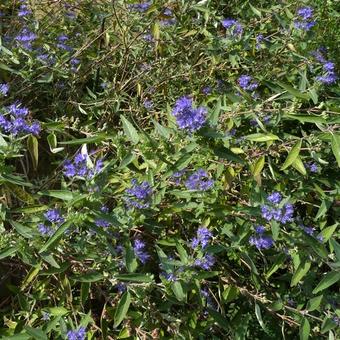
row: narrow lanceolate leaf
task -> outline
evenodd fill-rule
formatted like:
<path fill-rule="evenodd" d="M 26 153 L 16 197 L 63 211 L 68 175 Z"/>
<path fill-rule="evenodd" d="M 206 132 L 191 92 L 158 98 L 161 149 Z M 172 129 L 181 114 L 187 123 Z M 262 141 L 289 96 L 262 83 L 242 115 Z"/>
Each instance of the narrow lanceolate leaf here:
<path fill-rule="evenodd" d="M 114 327 L 118 327 L 119 325 L 124 319 L 128 311 L 131 301 L 131 296 L 129 292 L 128 291 L 124 293 L 120 300 L 117 308 L 115 312 L 114 319 Z"/>
<path fill-rule="evenodd" d="M 301 323 L 299 332 L 300 338 L 300 340 L 307 340 L 309 339 L 310 331 L 310 326 L 309 322 L 307 318 L 304 318 L 302 322 Z"/>
<path fill-rule="evenodd" d="M 331 145 L 333 153 L 335 157 L 339 167 L 340 167 L 340 137 L 339 133 L 337 136 L 336 134 L 332 136 L 332 138 Z"/>
<path fill-rule="evenodd" d="M 306 309 L 309 311 L 313 311 L 317 309 L 320 305 L 323 298 L 323 295 L 321 295 L 316 297 L 315 297 L 309 300 L 307 304 Z"/>
<path fill-rule="evenodd" d="M 297 158 L 300 152 L 302 142 L 300 139 L 292 148 L 289 153 L 284 163 L 281 168 L 281 170 L 285 170 L 286 169 L 291 165 L 292 165 Z"/>
<path fill-rule="evenodd" d="M 300 157 L 298 156 L 292 164 L 293 167 L 297 170 L 303 175 L 306 175 L 306 170 L 302 161 Z"/>
<path fill-rule="evenodd" d="M 266 331 L 266 330 L 262 317 L 261 310 L 258 304 L 255 303 L 255 313 L 258 321 L 262 329 Z"/>
<path fill-rule="evenodd" d="M 262 171 L 264 167 L 265 161 L 265 156 L 261 156 L 255 163 L 253 169 L 253 175 L 256 176 L 260 175 L 260 174 Z"/>
<path fill-rule="evenodd" d="M 340 271 L 335 271 L 327 273 L 317 286 L 313 291 L 313 294 L 316 294 L 321 291 L 340 281 Z"/>
<path fill-rule="evenodd" d="M 0 251 L 0 260 L 9 256 L 13 254 L 17 251 L 17 247 L 8 247 Z"/>
<path fill-rule="evenodd" d="M 293 276 L 291 281 L 291 285 L 292 287 L 298 284 L 301 280 L 307 273 L 309 270 L 311 266 L 311 263 L 309 262 L 304 262 L 299 265 Z"/>
<path fill-rule="evenodd" d="M 31 157 L 33 165 L 34 170 L 36 170 L 38 165 L 39 156 L 38 145 L 38 141 L 36 137 L 32 135 L 30 135 L 27 140 L 27 147 Z"/>
<path fill-rule="evenodd" d="M 123 127 L 124 132 L 126 136 L 133 144 L 137 144 L 139 141 L 139 136 L 136 129 L 134 127 L 123 115 L 120 115 Z"/>

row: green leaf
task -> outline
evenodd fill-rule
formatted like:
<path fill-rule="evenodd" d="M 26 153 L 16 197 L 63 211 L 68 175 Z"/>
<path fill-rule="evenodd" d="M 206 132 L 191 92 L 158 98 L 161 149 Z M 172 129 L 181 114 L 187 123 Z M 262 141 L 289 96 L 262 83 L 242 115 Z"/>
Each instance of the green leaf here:
<path fill-rule="evenodd" d="M 271 275 L 273 275 L 281 266 L 285 261 L 286 257 L 285 254 L 279 254 L 276 258 L 272 266 L 265 275 L 266 279 L 269 279 Z"/>
<path fill-rule="evenodd" d="M 48 338 L 47 336 L 42 329 L 38 328 L 33 328 L 28 326 L 24 326 L 24 328 L 28 334 L 32 336 L 35 340 L 48 340 Z"/>
<path fill-rule="evenodd" d="M 209 314 L 219 326 L 223 329 L 227 331 L 230 331 L 229 326 L 230 328 L 228 320 L 226 318 L 216 311 L 210 308 L 207 308 L 207 310 Z"/>
<path fill-rule="evenodd" d="M 340 135 L 334 134 L 332 136 L 331 146 L 332 150 L 337 162 L 339 168 L 340 166 Z"/>
<path fill-rule="evenodd" d="M 152 121 L 159 135 L 163 137 L 168 140 L 170 137 L 170 133 L 169 129 L 164 127 L 156 121 L 152 119 Z"/>
<path fill-rule="evenodd" d="M 284 170 L 294 163 L 300 152 L 302 142 L 301 139 L 292 147 L 292 148 L 288 154 L 288 155 L 283 165 L 282 164 L 281 170 Z"/>
<path fill-rule="evenodd" d="M 306 308 L 309 311 L 313 311 L 317 309 L 320 305 L 323 298 L 323 295 L 319 295 L 319 296 L 313 298 L 308 301 Z"/>
<path fill-rule="evenodd" d="M 48 135 L 47 139 L 50 149 L 51 152 L 53 153 L 57 153 L 63 150 L 64 148 L 65 147 L 61 147 L 57 148 L 57 138 L 55 134 L 53 133 Z"/>
<path fill-rule="evenodd" d="M 33 165 L 34 170 L 36 170 L 38 165 L 39 158 L 38 141 L 36 137 L 30 134 L 27 140 L 27 147 L 31 157 Z"/>
<path fill-rule="evenodd" d="M 283 118 L 288 119 L 298 120 L 302 123 L 306 123 L 323 124 L 327 124 L 327 122 L 324 118 L 320 116 L 306 115 L 299 115 L 287 114 L 283 116 L 285 117 Z"/>
<path fill-rule="evenodd" d="M 300 339 L 301 340 L 307 340 L 309 339 L 310 331 L 310 326 L 309 322 L 307 318 L 303 318 L 302 322 L 301 323 L 299 331 Z"/>
<path fill-rule="evenodd" d="M 257 133 L 253 134 L 246 136 L 246 139 L 250 141 L 257 142 L 265 142 L 270 141 L 279 140 L 279 137 L 273 134 L 269 133 L 266 134 L 262 133 Z"/>
<path fill-rule="evenodd" d="M 124 274 L 116 275 L 115 277 L 117 280 L 133 282 L 139 282 L 148 283 L 153 282 L 153 275 L 149 274 L 141 274 L 135 273 L 131 273 L 129 274 Z"/>
<path fill-rule="evenodd" d="M 77 145 L 93 143 L 97 143 L 107 139 L 110 139 L 111 137 L 111 136 L 104 134 L 97 134 L 96 136 L 92 137 L 76 139 L 74 139 L 70 141 L 59 142 L 60 145 Z"/>
<path fill-rule="evenodd" d="M 265 156 L 261 156 L 255 163 L 253 168 L 253 172 L 252 170 L 254 176 L 256 176 L 260 175 L 263 169 L 265 162 Z"/>
<path fill-rule="evenodd" d="M 53 316 L 62 316 L 68 314 L 69 312 L 66 308 L 62 307 L 50 307 L 46 308 L 46 309 L 50 315 L 51 314 Z"/>
<path fill-rule="evenodd" d="M 185 301 L 186 299 L 186 293 L 184 291 L 182 283 L 178 281 L 176 281 L 171 284 L 171 288 L 174 293 L 176 297 L 179 301 Z"/>
<path fill-rule="evenodd" d="M 93 271 L 94 272 L 90 272 L 83 274 L 79 275 L 75 275 L 70 278 L 78 282 L 83 282 L 88 283 L 100 281 L 104 278 L 104 275 L 102 273 Z"/>
<path fill-rule="evenodd" d="M 300 157 L 298 156 L 292 164 L 293 167 L 297 170 L 303 175 L 307 175 L 306 170 L 302 161 Z"/>
<path fill-rule="evenodd" d="M 132 273 L 137 269 L 138 265 L 137 258 L 136 260 L 135 254 L 130 242 L 128 242 L 128 244 L 126 246 L 125 261 L 126 267 L 129 273 Z"/>
<path fill-rule="evenodd" d="M 136 129 L 134 127 L 123 115 L 120 116 L 123 126 L 123 128 L 124 132 L 128 139 L 129 140 L 134 144 L 136 144 L 138 143 L 140 139 Z"/>
<path fill-rule="evenodd" d="M 119 325 L 124 319 L 129 309 L 129 308 L 131 301 L 131 296 L 129 292 L 128 291 L 124 293 L 120 300 L 117 308 L 115 312 L 114 319 L 114 327 L 118 327 Z"/>
<path fill-rule="evenodd" d="M 291 287 L 292 287 L 298 284 L 301 280 L 307 273 L 309 270 L 311 266 L 311 262 L 307 261 L 300 263 L 300 264 L 296 270 L 292 278 L 291 283 Z"/>
<path fill-rule="evenodd" d="M 340 272 L 338 271 L 333 271 L 326 274 L 317 286 L 313 291 L 313 294 L 316 294 L 321 291 L 327 288 L 336 283 L 340 280 Z"/>
<path fill-rule="evenodd" d="M 32 229 L 25 226 L 15 221 L 10 221 L 10 224 L 14 227 L 17 232 L 25 238 L 31 238 L 33 237 L 32 233 Z"/>
<path fill-rule="evenodd" d="M 261 327 L 265 332 L 266 330 L 262 317 L 261 310 L 258 304 L 256 302 L 255 305 L 255 314 L 258 321 Z"/>
<path fill-rule="evenodd" d="M 85 304 L 88 298 L 90 290 L 91 285 L 90 282 L 82 282 L 81 286 L 80 295 L 80 299 L 82 306 L 85 306 Z"/>
<path fill-rule="evenodd" d="M 57 263 L 52 255 L 47 253 L 43 253 L 39 254 L 43 259 L 44 260 L 48 263 L 53 267 L 59 269 L 60 267 L 58 263 Z"/>
<path fill-rule="evenodd" d="M 0 251 L 0 260 L 14 254 L 15 252 L 16 254 L 17 248 L 18 247 L 8 247 Z"/>
<path fill-rule="evenodd" d="M 277 84 L 283 88 L 288 92 L 294 96 L 295 97 L 307 100 L 311 99 L 309 98 L 311 97 L 307 94 L 302 93 L 293 87 L 289 85 L 282 82 L 277 82 Z"/>
<path fill-rule="evenodd" d="M 323 229 L 320 234 L 322 236 L 323 242 L 327 242 L 330 239 L 337 228 L 338 224 L 334 224 L 333 226 L 330 226 Z"/>
<path fill-rule="evenodd" d="M 40 250 L 39 253 L 42 253 L 46 251 L 56 245 L 60 239 L 61 239 L 65 232 L 69 227 L 72 223 L 74 221 L 68 221 L 61 225 L 45 244 L 43 246 Z"/>
<path fill-rule="evenodd" d="M 74 197 L 72 191 L 64 190 L 48 190 L 44 191 L 38 192 L 38 194 L 52 197 L 60 199 L 65 201 L 69 201 L 73 199 Z"/>

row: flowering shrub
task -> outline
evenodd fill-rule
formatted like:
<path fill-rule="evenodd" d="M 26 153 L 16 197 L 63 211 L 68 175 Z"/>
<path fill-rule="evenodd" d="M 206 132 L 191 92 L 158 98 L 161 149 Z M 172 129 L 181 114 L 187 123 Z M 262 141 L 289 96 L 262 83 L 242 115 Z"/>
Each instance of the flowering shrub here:
<path fill-rule="evenodd" d="M 89 0 L 51 1 L 12 0 L 0 3 L 0 184 L 0 339 L 165 339 L 335 339 L 339 337 L 339 317 L 340 244 L 338 227 L 340 214 L 340 135 L 338 71 L 338 48 L 340 34 L 336 1 L 190 1 L 93 1 Z"/>

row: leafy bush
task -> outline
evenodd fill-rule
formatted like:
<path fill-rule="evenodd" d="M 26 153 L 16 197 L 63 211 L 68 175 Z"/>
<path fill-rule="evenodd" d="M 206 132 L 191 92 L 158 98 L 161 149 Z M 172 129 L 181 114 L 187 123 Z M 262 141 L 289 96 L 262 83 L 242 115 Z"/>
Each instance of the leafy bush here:
<path fill-rule="evenodd" d="M 186 0 L 136 2 L 128 1 L 22 1 L 1 3 L 0 106 L 1 227 L 0 242 L 0 334 L 3 339 L 273 339 L 333 339 L 337 339 L 340 313 L 338 292 L 340 253 L 339 234 L 340 168 L 339 93 L 336 68 L 340 33 L 336 1 L 297 2 Z"/>

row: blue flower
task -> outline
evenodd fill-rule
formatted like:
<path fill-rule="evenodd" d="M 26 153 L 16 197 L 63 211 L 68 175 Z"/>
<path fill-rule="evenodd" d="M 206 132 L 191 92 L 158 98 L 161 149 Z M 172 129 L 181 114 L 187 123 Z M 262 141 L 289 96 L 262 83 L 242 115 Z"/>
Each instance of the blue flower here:
<path fill-rule="evenodd" d="M 39 233 L 43 236 L 49 236 L 53 235 L 54 231 L 52 228 L 41 223 L 37 226 Z"/>
<path fill-rule="evenodd" d="M 1 83 L 3 84 L 0 84 L 0 92 L 3 96 L 7 96 L 7 95 L 9 92 L 9 85 L 5 83 Z"/>
<path fill-rule="evenodd" d="M 33 12 L 29 9 L 27 4 L 21 4 L 19 8 L 18 15 L 18 17 L 24 17 L 29 15 Z"/>
<path fill-rule="evenodd" d="M 272 194 L 267 197 L 267 199 L 270 203 L 274 204 L 278 204 L 280 203 L 282 199 L 282 195 L 278 192 L 273 192 Z"/>
<path fill-rule="evenodd" d="M 76 176 L 83 177 L 89 179 L 93 178 L 93 177 L 101 171 L 103 167 L 103 161 L 102 159 L 98 159 L 93 166 L 90 167 L 89 163 L 88 165 L 88 159 L 89 155 L 85 154 L 78 153 L 75 157 L 73 162 L 69 160 L 66 160 L 64 164 L 64 175 L 68 177 L 72 177 Z"/>
<path fill-rule="evenodd" d="M 313 17 L 313 8 L 309 7 L 302 7 L 297 10 L 297 13 L 302 19 L 307 20 Z"/>
<path fill-rule="evenodd" d="M 258 87 L 258 83 L 256 81 L 252 81 L 253 79 L 251 76 L 247 75 L 243 75 L 239 77 L 238 82 L 239 86 L 244 90 L 249 91 L 253 91 Z"/>
<path fill-rule="evenodd" d="M 100 227 L 105 228 L 109 227 L 111 224 L 111 223 L 103 219 L 96 219 L 95 222 L 96 226 Z"/>
<path fill-rule="evenodd" d="M 44 216 L 49 222 L 59 224 L 63 223 L 65 220 L 61 215 L 59 210 L 57 209 L 49 209 L 44 215 Z"/>
<path fill-rule="evenodd" d="M 222 20 L 222 25 L 225 29 L 230 30 L 231 35 L 234 37 L 239 37 L 242 35 L 243 31 L 243 27 L 237 20 L 228 18 L 229 19 L 226 19 Z"/>
<path fill-rule="evenodd" d="M 202 227 L 197 229 L 197 237 L 193 239 L 191 244 L 192 248 L 197 248 L 200 244 L 203 250 L 206 246 L 210 243 L 209 242 L 212 237 L 213 236 L 211 231 L 209 229 Z"/>
<path fill-rule="evenodd" d="M 67 334 L 68 340 L 85 340 L 86 335 L 86 331 L 84 327 L 81 327 L 77 330 L 71 330 L 67 332 Z"/>
<path fill-rule="evenodd" d="M 214 256 L 208 253 L 201 258 L 202 259 L 197 259 L 194 261 L 194 265 L 198 267 L 200 267 L 205 270 L 208 270 L 215 264 L 216 260 Z"/>
<path fill-rule="evenodd" d="M 172 111 L 172 115 L 176 118 L 177 123 L 180 129 L 185 129 L 192 133 L 202 128 L 206 121 L 207 110 L 203 107 L 193 108 L 193 99 L 187 96 L 185 96 L 180 98 L 176 101 L 175 105 Z"/>
<path fill-rule="evenodd" d="M 300 29 L 305 31 L 309 31 L 316 23 L 316 21 L 310 19 L 314 18 L 313 17 L 313 9 L 310 7 L 304 7 L 298 9 L 297 13 L 300 18 L 300 19 L 295 21 L 294 24 L 295 28 Z"/>
<path fill-rule="evenodd" d="M 134 207 L 140 209 L 144 209 L 149 207 L 152 194 L 152 189 L 149 183 L 145 181 L 140 184 L 139 185 L 137 181 L 138 180 L 134 179 L 130 182 L 132 183 L 132 188 L 126 190 L 128 197 L 125 199 L 129 207 Z"/>
<path fill-rule="evenodd" d="M 31 50 L 32 48 L 32 42 L 37 39 L 37 35 L 32 32 L 27 28 L 23 28 L 20 34 L 16 36 L 15 40 L 21 44 L 21 46 L 28 50 Z"/>
<path fill-rule="evenodd" d="M 261 235 L 262 234 L 265 232 L 265 227 L 262 225 L 258 225 L 260 226 L 255 227 L 255 231 L 256 233 Z"/>
<path fill-rule="evenodd" d="M 143 103 L 143 105 L 147 110 L 151 110 L 153 107 L 153 102 L 150 100 L 146 99 Z"/>
<path fill-rule="evenodd" d="M 305 168 L 309 169 L 311 171 L 309 172 L 316 173 L 318 172 L 318 167 L 316 163 L 312 162 L 309 162 L 304 164 Z"/>
<path fill-rule="evenodd" d="M 208 190 L 213 187 L 214 183 L 213 179 L 209 179 L 207 172 L 202 169 L 199 169 L 191 175 L 188 178 L 185 183 L 185 187 L 186 186 L 188 190 L 197 190 L 204 191 Z"/>
<path fill-rule="evenodd" d="M 261 250 L 262 249 L 267 249 L 271 248 L 274 244 L 274 240 L 269 236 L 267 236 L 261 235 L 257 237 L 255 236 L 251 236 L 249 240 L 249 242 L 251 245 L 255 245 L 257 249 Z"/>
<path fill-rule="evenodd" d="M 140 12 L 144 12 L 148 10 L 152 4 L 152 3 L 153 2 L 150 1 L 146 2 L 138 4 L 131 4 L 128 6 L 130 10 Z"/>
<path fill-rule="evenodd" d="M 140 239 L 136 239 L 133 246 L 134 252 L 137 258 L 144 264 L 147 262 L 150 257 L 150 256 L 145 250 L 145 246 L 146 248 L 145 242 Z"/>

